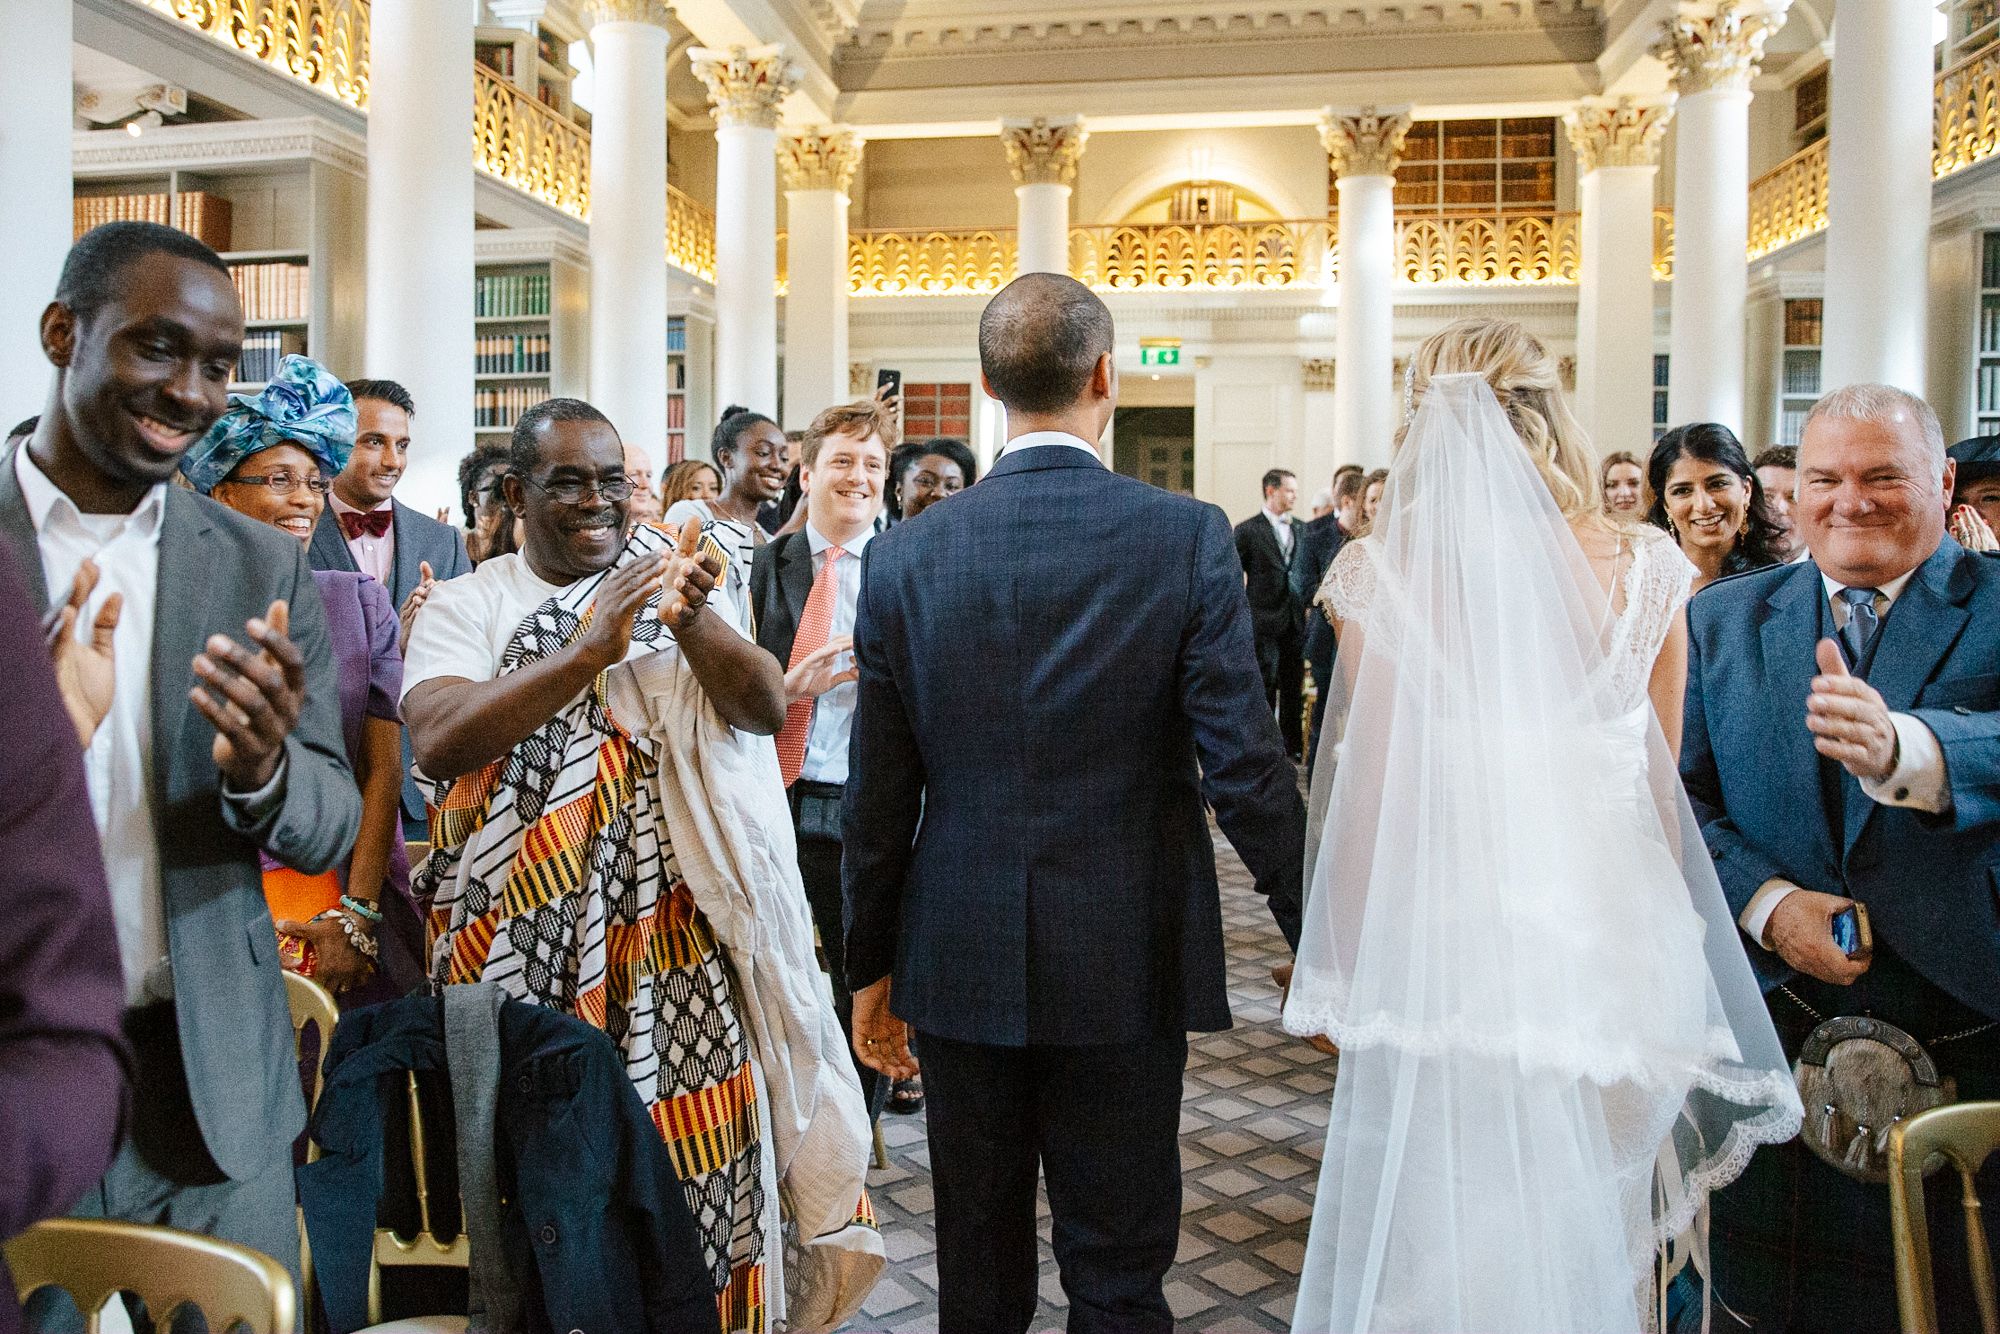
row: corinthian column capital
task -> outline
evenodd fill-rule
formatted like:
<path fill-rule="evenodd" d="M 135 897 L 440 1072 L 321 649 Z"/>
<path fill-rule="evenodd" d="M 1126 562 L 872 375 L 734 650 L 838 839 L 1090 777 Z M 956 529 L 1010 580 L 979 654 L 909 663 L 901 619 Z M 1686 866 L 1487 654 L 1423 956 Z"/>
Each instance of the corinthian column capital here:
<path fill-rule="evenodd" d="M 1322 142 L 1337 178 L 1352 175 L 1393 176 L 1398 165 L 1405 138 L 1414 122 L 1408 108 L 1383 110 L 1370 106 L 1351 111 L 1328 107 L 1322 112 L 1319 123 Z"/>
<path fill-rule="evenodd" d="M 647 24 L 663 28 L 667 27 L 670 10 L 667 0 L 583 0 L 583 17 L 590 28 L 613 22 L 633 22 Z"/>
<path fill-rule="evenodd" d="M 1564 116 L 1568 139 L 1578 156 L 1580 172 L 1587 173 L 1602 167 L 1637 166 L 1657 166 L 1660 160 L 1660 141 L 1674 111 L 1672 97 L 1658 102 L 1642 102 L 1629 97 L 1614 99 L 1588 98 Z"/>
<path fill-rule="evenodd" d="M 1678 94 L 1688 96 L 1716 89 L 1747 91 L 1758 70 L 1766 41 L 1783 26 L 1791 0 L 1683 0 L 1677 14 L 1665 22 L 1651 52 L 1667 66 Z"/>
<path fill-rule="evenodd" d="M 1002 123 L 1002 138 L 1010 170 L 1017 185 L 1054 184 L 1069 186 L 1074 184 L 1078 166 L 1087 138 L 1087 131 L 1081 119 L 1076 117 L 1054 120 L 1038 116 L 1031 121 Z"/>
<path fill-rule="evenodd" d="M 693 72 L 706 86 L 718 125 L 776 128 L 779 105 L 801 83 L 802 70 L 785 57 L 781 46 L 775 44 L 752 48 L 732 46 L 724 50 L 696 47 L 688 50 Z"/>
<path fill-rule="evenodd" d="M 835 127 L 821 127 L 812 130 L 781 136 L 777 146 L 778 159 L 784 171 L 785 189 L 798 191 L 829 190 L 846 194 L 860 161 L 863 141 L 849 129 Z"/>

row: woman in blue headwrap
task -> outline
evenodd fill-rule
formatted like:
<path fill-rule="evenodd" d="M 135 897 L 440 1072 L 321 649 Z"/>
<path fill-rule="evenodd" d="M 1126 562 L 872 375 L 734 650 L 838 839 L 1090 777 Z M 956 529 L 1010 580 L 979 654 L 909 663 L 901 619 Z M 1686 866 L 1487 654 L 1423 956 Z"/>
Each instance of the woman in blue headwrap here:
<path fill-rule="evenodd" d="M 321 876 L 307 876 L 266 858 L 264 884 L 287 966 L 310 974 L 354 1004 L 404 994 L 424 980 L 422 924 L 408 891 L 409 871 L 398 818 L 402 725 L 397 703 L 402 677 L 398 619 L 388 591 L 366 575 L 343 571 L 314 571 L 337 666 L 345 750 L 364 799 L 360 832 L 347 865 Z M 341 382 L 308 357 L 287 356 L 261 393 L 231 395 L 231 405 L 182 459 L 181 471 L 194 489 L 239 512 L 309 543 L 332 477 L 339 473 L 355 441 L 356 421 L 352 398 Z"/>

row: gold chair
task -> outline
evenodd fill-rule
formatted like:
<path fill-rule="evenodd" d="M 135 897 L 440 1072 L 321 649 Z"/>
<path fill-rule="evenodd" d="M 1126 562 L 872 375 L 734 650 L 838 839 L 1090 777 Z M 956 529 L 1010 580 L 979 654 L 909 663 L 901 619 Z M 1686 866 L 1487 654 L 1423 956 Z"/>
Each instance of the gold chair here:
<path fill-rule="evenodd" d="M 427 1266 L 469 1267 L 469 1243 L 462 1220 L 458 1236 L 448 1243 L 438 1240 L 431 1215 L 427 1147 L 416 1074 L 406 1074 L 411 1164 L 413 1168 L 419 1227 L 415 1235 L 406 1239 L 389 1227 L 376 1227 L 369 1276 L 367 1313 L 371 1326 L 382 1323 L 381 1273 L 384 1268 Z M 428 1328 L 431 1318 L 422 1318 Z"/>
<path fill-rule="evenodd" d="M 1985 1334 L 2000 1334 L 2000 1295 L 1996 1294 L 1995 1272 L 1985 1233 L 1974 1177 L 1989 1156 L 2000 1149 L 2000 1102 L 1969 1102 L 1933 1108 L 1896 1125 L 1890 1137 L 1890 1191 L 1899 1318 L 1903 1334 L 1936 1334 L 1939 1330 L 1923 1182 L 1926 1169 L 1951 1164 L 1960 1176 L 1967 1237 L 1967 1265 Z"/>
<path fill-rule="evenodd" d="M 290 1276 L 278 1262 L 254 1250 L 217 1239 L 170 1228 L 99 1219 L 55 1219 L 37 1223 L 4 1245 L 5 1257 L 23 1301 L 41 1288 L 54 1287 L 67 1292 L 85 1314 L 87 1334 L 98 1334 L 101 1309 L 119 1292 L 135 1293 L 161 1328 L 176 1309 L 191 1304 L 203 1313 L 209 1329 L 222 1334 L 239 1325 L 253 1334 L 294 1334 L 295 1302 Z"/>
<path fill-rule="evenodd" d="M 309 1115 L 323 1087 L 323 1069 L 326 1054 L 339 1018 L 339 1007 L 331 993 L 309 977 L 287 970 L 283 974 L 294 1036 L 296 1057 L 304 1061 L 306 1032 L 309 1027 L 316 1027 L 318 1034 L 318 1051 L 308 1087 L 304 1090 Z M 308 1162 L 317 1158 L 317 1147 L 308 1143 Z"/>

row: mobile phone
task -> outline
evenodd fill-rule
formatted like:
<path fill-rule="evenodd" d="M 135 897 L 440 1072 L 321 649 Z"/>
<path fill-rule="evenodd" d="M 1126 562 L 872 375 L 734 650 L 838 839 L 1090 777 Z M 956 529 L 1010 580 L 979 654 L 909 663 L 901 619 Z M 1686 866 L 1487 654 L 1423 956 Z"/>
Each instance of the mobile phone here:
<path fill-rule="evenodd" d="M 902 379 L 900 370 L 886 368 L 878 369 L 877 378 L 877 389 L 878 393 L 886 386 L 891 397 L 900 399 Z"/>
<path fill-rule="evenodd" d="M 1831 929 L 1834 942 L 1848 958 L 1858 958 L 1872 953 L 1872 934 L 1865 905 L 1856 903 L 1831 918 Z"/>

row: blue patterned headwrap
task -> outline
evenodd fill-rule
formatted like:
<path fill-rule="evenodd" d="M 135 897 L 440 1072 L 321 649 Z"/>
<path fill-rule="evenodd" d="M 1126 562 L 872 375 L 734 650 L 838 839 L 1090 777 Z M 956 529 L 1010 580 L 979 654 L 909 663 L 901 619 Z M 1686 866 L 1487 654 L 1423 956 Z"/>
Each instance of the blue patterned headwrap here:
<path fill-rule="evenodd" d="M 282 360 L 273 379 L 258 394 L 231 394 L 230 405 L 181 459 L 180 470 L 196 491 L 207 495 L 247 457 L 281 444 L 294 442 L 312 454 L 329 478 L 342 470 L 357 437 L 353 398 L 343 383 L 315 361 L 301 355 L 288 355 Z"/>

